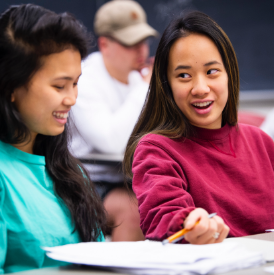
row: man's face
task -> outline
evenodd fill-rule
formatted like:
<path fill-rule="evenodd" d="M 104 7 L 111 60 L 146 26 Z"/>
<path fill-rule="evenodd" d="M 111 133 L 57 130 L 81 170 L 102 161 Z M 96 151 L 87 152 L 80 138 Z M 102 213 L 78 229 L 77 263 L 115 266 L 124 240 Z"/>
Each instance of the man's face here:
<path fill-rule="evenodd" d="M 108 40 L 108 52 L 109 56 L 115 65 L 116 66 L 120 67 L 121 70 L 125 70 L 129 71 L 136 70 L 140 71 L 146 64 L 148 56 L 149 56 L 149 48 L 148 41 L 144 40 L 132 46 L 125 46 L 116 41 L 112 39 L 107 38 Z"/>

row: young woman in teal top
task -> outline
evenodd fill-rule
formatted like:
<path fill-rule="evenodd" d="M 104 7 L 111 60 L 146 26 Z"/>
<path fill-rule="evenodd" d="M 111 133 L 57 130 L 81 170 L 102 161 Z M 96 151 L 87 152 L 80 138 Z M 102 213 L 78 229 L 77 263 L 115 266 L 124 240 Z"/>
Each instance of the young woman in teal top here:
<path fill-rule="evenodd" d="M 101 202 L 80 162 L 71 156 L 68 150 L 68 114 L 77 97 L 77 84 L 81 71 L 81 60 L 87 55 L 89 39 L 84 27 L 70 15 L 66 13 L 59 15 L 38 6 L 28 4 L 19 6 L 14 6 L 2 14 L 0 18 L 0 273 L 7 273 L 61 264 L 47 258 L 41 247 L 62 245 L 72 243 L 104 240 L 102 232 L 106 230 L 105 215 Z"/>

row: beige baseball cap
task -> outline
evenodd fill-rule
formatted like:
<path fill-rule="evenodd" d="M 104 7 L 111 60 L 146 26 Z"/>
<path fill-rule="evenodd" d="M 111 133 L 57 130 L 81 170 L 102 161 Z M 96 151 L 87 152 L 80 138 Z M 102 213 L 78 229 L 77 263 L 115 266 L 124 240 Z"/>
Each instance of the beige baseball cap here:
<path fill-rule="evenodd" d="M 94 25 L 94 29 L 95 33 L 99 36 L 109 36 L 115 39 L 122 44 L 127 46 L 131 46 L 147 38 L 152 36 L 154 37 L 158 36 L 158 32 L 150 26 L 147 23 L 145 11 L 143 9 L 137 2 L 130 0 L 113 0 L 108 2 L 101 7 L 100 8 L 95 15 Z"/>

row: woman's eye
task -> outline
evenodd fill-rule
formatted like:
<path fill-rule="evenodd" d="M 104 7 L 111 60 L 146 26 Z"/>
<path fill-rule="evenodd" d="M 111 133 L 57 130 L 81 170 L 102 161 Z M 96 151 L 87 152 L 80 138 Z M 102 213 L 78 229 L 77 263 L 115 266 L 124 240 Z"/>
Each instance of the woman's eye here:
<path fill-rule="evenodd" d="M 216 69 L 211 69 L 207 71 L 207 74 L 214 74 L 219 71 Z"/>
<path fill-rule="evenodd" d="M 64 89 L 64 86 L 53 86 L 56 88 L 62 90 L 60 89 Z"/>
<path fill-rule="evenodd" d="M 185 73 L 181 73 L 179 76 L 179 77 L 184 78 L 190 78 L 191 76 L 189 74 Z"/>
<path fill-rule="evenodd" d="M 78 83 L 73 83 L 73 85 L 74 87 L 78 85 Z"/>

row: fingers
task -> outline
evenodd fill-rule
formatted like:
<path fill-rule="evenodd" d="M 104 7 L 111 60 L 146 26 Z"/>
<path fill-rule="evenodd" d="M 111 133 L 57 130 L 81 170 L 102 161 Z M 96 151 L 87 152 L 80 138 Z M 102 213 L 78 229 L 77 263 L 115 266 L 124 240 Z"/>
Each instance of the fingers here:
<path fill-rule="evenodd" d="M 191 243 L 196 244 L 208 244 L 215 243 L 216 239 L 213 237 L 214 235 L 217 231 L 217 224 L 214 220 L 210 219 L 208 219 L 208 223 L 205 231 L 204 229 L 202 234 L 200 234 L 199 233 L 203 231 L 199 231 L 198 235 L 191 235 L 190 238 Z M 202 228 L 205 229 L 205 227 Z M 194 231 L 194 230 L 195 229 L 191 230 Z"/>
<path fill-rule="evenodd" d="M 208 220 L 208 214 L 205 210 L 201 208 L 198 208 L 190 212 L 184 223 L 184 228 L 190 230 L 192 230 L 191 231 L 185 234 L 185 238 L 188 242 L 192 243 L 196 243 L 198 237 L 204 234 L 208 231 L 208 225 L 209 227 Z M 200 223 L 196 224 L 198 220 L 199 222 Z"/>
<path fill-rule="evenodd" d="M 197 221 L 199 221 L 199 225 L 201 228 L 202 231 L 202 227 L 206 226 L 207 222 L 206 221 L 208 218 L 208 212 L 201 208 L 196 208 L 195 210 L 191 211 L 189 215 L 187 217 L 184 222 L 184 228 L 190 230 L 192 229 Z"/>
<path fill-rule="evenodd" d="M 222 218 L 218 216 L 216 216 L 213 218 L 217 224 L 218 229 L 217 229 L 216 233 L 217 232 L 219 233 L 219 237 L 217 239 L 216 238 L 214 243 L 219 243 L 223 241 L 227 236 L 229 232 L 229 228 L 224 222 Z"/>
<path fill-rule="evenodd" d="M 219 243 L 223 241 L 227 236 L 229 232 L 229 228 L 224 222 L 222 218 L 218 216 L 214 216 L 213 218 L 209 219 L 208 214 L 204 209 L 196 209 L 191 212 L 187 218 L 184 223 L 185 228 L 192 230 L 185 234 L 185 238 L 189 243 L 194 244 L 206 244 Z M 217 239 L 216 237 L 216 233 L 220 233 Z M 200 222 L 195 225 L 198 220 Z"/>
<path fill-rule="evenodd" d="M 210 244 L 215 243 L 216 239 L 215 240 L 214 235 L 217 231 L 218 233 L 218 226 L 215 220 L 211 219 L 209 219 L 209 224 L 207 232 L 201 236 L 198 237 L 196 243 L 199 244 Z"/>

